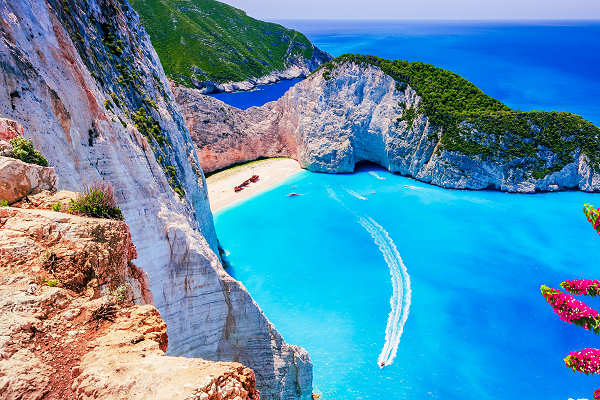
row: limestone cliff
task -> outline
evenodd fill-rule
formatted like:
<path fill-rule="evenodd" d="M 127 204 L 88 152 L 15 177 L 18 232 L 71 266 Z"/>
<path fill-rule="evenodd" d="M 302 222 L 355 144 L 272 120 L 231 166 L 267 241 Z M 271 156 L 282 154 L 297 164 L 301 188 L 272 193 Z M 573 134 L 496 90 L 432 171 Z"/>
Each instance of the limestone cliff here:
<path fill-rule="evenodd" d="M 375 162 L 390 171 L 443 187 L 466 189 L 495 189 L 513 192 L 553 191 L 563 189 L 600 191 L 600 175 L 598 167 L 584 150 L 597 153 L 598 145 L 597 128 L 568 115 L 578 128 L 570 132 L 562 132 L 566 151 L 558 153 L 544 143 L 535 144 L 535 135 L 541 135 L 544 128 L 528 121 L 525 138 L 507 131 L 501 138 L 465 122 L 459 124 L 459 139 L 475 150 L 469 154 L 455 149 L 455 143 L 445 138 L 446 131 L 425 113 L 424 99 L 411 85 L 394 78 L 376 65 L 348 60 L 338 62 L 334 62 L 293 87 L 278 101 L 243 111 L 233 108 L 190 89 L 173 88 L 177 101 L 181 106 L 204 169 L 210 171 L 261 157 L 286 156 L 297 159 L 303 167 L 312 171 L 334 173 L 351 173 L 359 161 Z M 578 139 L 590 130 L 593 134 L 583 138 L 589 145 L 584 149 L 574 138 Z M 553 122 L 554 114 L 549 113 L 550 125 L 560 125 L 559 115 Z M 531 118 L 525 112 L 522 118 Z"/>
<path fill-rule="evenodd" d="M 167 323 L 171 355 L 197 356 L 210 360 L 241 362 L 256 371 L 257 385 L 264 399 L 288 399 L 307 398 L 311 395 L 312 367 L 304 349 L 286 344 L 242 285 L 224 271 L 216 254 L 217 244 L 202 171 L 196 157 L 192 141 L 169 88 L 160 63 L 134 10 L 123 0 L 0 0 L 0 115 L 16 120 L 25 127 L 25 133 L 46 156 L 58 175 L 60 188 L 76 191 L 95 181 L 105 181 L 114 185 L 117 201 L 131 230 L 132 239 L 139 252 L 137 265 L 147 272 L 154 302 Z"/>

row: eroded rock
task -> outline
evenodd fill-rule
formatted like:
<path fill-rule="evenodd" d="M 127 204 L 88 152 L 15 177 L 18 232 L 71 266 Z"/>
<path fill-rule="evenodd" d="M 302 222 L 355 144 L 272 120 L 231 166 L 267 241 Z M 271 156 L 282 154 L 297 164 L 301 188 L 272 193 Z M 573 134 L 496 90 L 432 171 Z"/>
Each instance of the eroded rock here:
<path fill-rule="evenodd" d="M 218 246 L 203 176 L 193 144 L 154 49 L 134 10 L 126 2 L 117 0 L 40 0 L 20 1 L 0 0 L 0 92 L 0 114 L 21 123 L 25 128 L 25 135 L 55 168 L 60 180 L 60 189 L 78 192 L 98 180 L 114 186 L 116 200 L 131 230 L 131 236 L 139 254 L 135 264 L 147 273 L 155 304 L 168 326 L 170 354 L 202 357 L 211 360 L 240 361 L 257 372 L 257 385 L 265 399 L 293 399 L 310 396 L 312 367 L 305 354 L 286 344 L 242 285 L 227 276 L 216 253 Z M 39 204 L 30 196 L 19 205 Z M 55 198 L 44 202 L 45 209 L 61 200 Z"/>
<path fill-rule="evenodd" d="M 4 200 L 11 204 L 22 199 L 26 196 L 38 193 L 43 190 L 56 191 L 57 176 L 53 167 L 44 167 L 25 163 L 17 159 L 0 156 L 0 200 Z"/>
<path fill-rule="evenodd" d="M 574 160 L 558 171 L 536 179 L 534 172 L 535 163 L 525 157 L 503 162 L 446 150 L 441 143 L 442 132 L 439 127 L 433 126 L 424 114 L 417 112 L 410 123 L 403 117 L 405 109 L 419 110 L 422 100 L 410 86 L 399 86 L 394 79 L 377 67 L 348 62 L 337 66 L 331 76 L 324 77 L 325 70 L 321 70 L 294 86 L 280 99 L 260 107 L 240 110 L 203 95 L 193 89 L 173 88 L 197 148 L 201 165 L 208 171 L 224 168 L 233 164 L 263 157 L 286 156 L 296 159 L 302 167 L 312 171 L 331 173 L 352 173 L 357 163 L 367 161 L 375 163 L 390 171 L 443 187 L 465 189 L 494 189 L 512 192 L 552 191 L 570 189 L 589 191 L 600 191 L 600 173 L 593 170 L 587 157 L 577 148 L 572 155 Z M 543 148 L 538 150 L 543 160 L 550 165 L 556 155 Z M 492 137 L 484 132 L 478 132 L 483 143 Z"/>
<path fill-rule="evenodd" d="M 0 118 L 0 140 L 9 141 L 9 140 L 19 136 L 22 136 L 24 132 L 24 127 L 17 122 L 9 119 L 4 118 Z"/>
<path fill-rule="evenodd" d="M 137 254 L 126 224 L 120 221 L 89 218 L 45 210 L 2 207 L 0 211 L 0 343 L 0 392 L 5 400 L 61 399 L 201 399 L 260 400 L 253 371 L 238 363 L 226 363 L 179 357 L 166 357 L 168 342 L 166 325 L 152 302 L 145 274 L 132 263 Z"/>

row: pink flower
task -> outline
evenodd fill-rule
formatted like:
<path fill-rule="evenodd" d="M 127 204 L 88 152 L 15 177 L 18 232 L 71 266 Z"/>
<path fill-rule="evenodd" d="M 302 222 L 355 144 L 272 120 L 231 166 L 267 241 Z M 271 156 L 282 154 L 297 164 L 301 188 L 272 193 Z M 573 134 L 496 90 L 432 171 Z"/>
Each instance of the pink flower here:
<path fill-rule="evenodd" d="M 576 372 L 581 372 L 587 374 L 595 374 L 600 372 L 600 349 L 587 348 L 587 349 L 580 350 L 569 353 L 564 360 L 567 366 Z"/>
<path fill-rule="evenodd" d="M 597 230 L 598 234 L 600 234 L 600 209 L 596 209 L 592 208 L 595 207 L 587 202 L 584 206 L 583 210 L 589 222 L 592 223 L 593 227 Z"/>
<path fill-rule="evenodd" d="M 600 280 L 594 280 L 576 279 L 574 280 L 566 281 L 561 283 L 561 287 L 565 290 L 575 295 L 587 295 L 595 297 L 600 294 Z"/>
<path fill-rule="evenodd" d="M 547 302 L 553 307 L 554 311 L 563 321 L 577 325 L 591 331 L 598 335 L 600 328 L 600 317 L 599 312 L 571 296 L 554 289 L 542 285 L 541 290 Z"/>
<path fill-rule="evenodd" d="M 596 400 L 600 400 L 600 389 L 596 389 L 594 393 L 594 399 Z"/>

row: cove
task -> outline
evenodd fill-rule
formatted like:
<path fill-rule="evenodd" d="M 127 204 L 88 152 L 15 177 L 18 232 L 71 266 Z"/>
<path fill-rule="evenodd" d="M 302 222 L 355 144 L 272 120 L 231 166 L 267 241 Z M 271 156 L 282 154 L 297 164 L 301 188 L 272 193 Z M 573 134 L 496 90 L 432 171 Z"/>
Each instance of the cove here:
<path fill-rule="evenodd" d="M 210 94 L 210 96 L 222 101 L 234 107 L 242 109 L 247 109 L 254 106 L 262 106 L 268 102 L 276 100 L 283 96 L 287 90 L 303 79 L 296 78 L 295 79 L 283 80 L 273 84 L 259 85 L 254 89 L 250 91 L 241 91 L 229 93 L 225 92 Z"/>
<path fill-rule="evenodd" d="M 597 347 L 598 338 L 587 331 L 560 321 L 540 293 L 540 283 L 557 288 L 561 281 L 574 278 L 595 278 L 599 259 L 600 239 L 582 215 L 583 203 L 600 203 L 600 195 L 578 192 L 520 195 L 488 191 L 457 191 L 442 189 L 392 174 L 373 166 L 363 166 L 353 175 L 326 175 L 303 171 L 280 186 L 216 215 L 217 233 L 230 267 L 229 272 L 241 281 L 287 341 L 306 347 L 314 364 L 314 388 L 326 399 L 451 399 L 588 398 L 595 387 L 594 378 L 574 373 L 565 367 L 562 359 L 570 351 L 586 347 Z M 380 369 L 377 361 L 386 345 L 386 333 L 393 295 L 392 265 L 395 259 L 391 246 L 395 247 L 410 279 L 411 301 L 394 357 L 386 368 Z M 377 223 L 376 235 L 364 227 L 361 218 Z M 290 192 L 298 192 L 302 196 L 286 197 Z M 597 308 L 598 300 L 587 303 Z"/>

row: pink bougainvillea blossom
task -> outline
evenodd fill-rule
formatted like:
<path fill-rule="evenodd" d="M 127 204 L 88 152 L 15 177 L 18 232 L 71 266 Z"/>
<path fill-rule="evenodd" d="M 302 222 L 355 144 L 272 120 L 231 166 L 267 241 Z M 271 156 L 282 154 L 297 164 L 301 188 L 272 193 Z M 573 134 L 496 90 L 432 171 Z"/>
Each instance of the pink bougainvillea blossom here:
<path fill-rule="evenodd" d="M 561 283 L 561 287 L 565 290 L 575 295 L 587 295 L 595 297 L 600 294 L 600 281 L 598 280 L 575 279 L 573 280 L 565 281 Z"/>
<path fill-rule="evenodd" d="M 596 400 L 600 400 L 600 389 L 596 389 L 594 393 L 594 399 Z"/>
<path fill-rule="evenodd" d="M 587 374 L 595 374 L 600 372 L 600 349 L 586 348 L 578 351 L 570 352 L 564 360 L 567 366 L 576 372 L 581 372 Z"/>
<path fill-rule="evenodd" d="M 555 312 L 563 321 L 574 324 L 589 330 L 596 334 L 599 334 L 600 320 L 600 314 L 594 309 L 569 295 L 552 288 L 542 285 L 541 290 L 546 300 L 553 308 Z"/>

